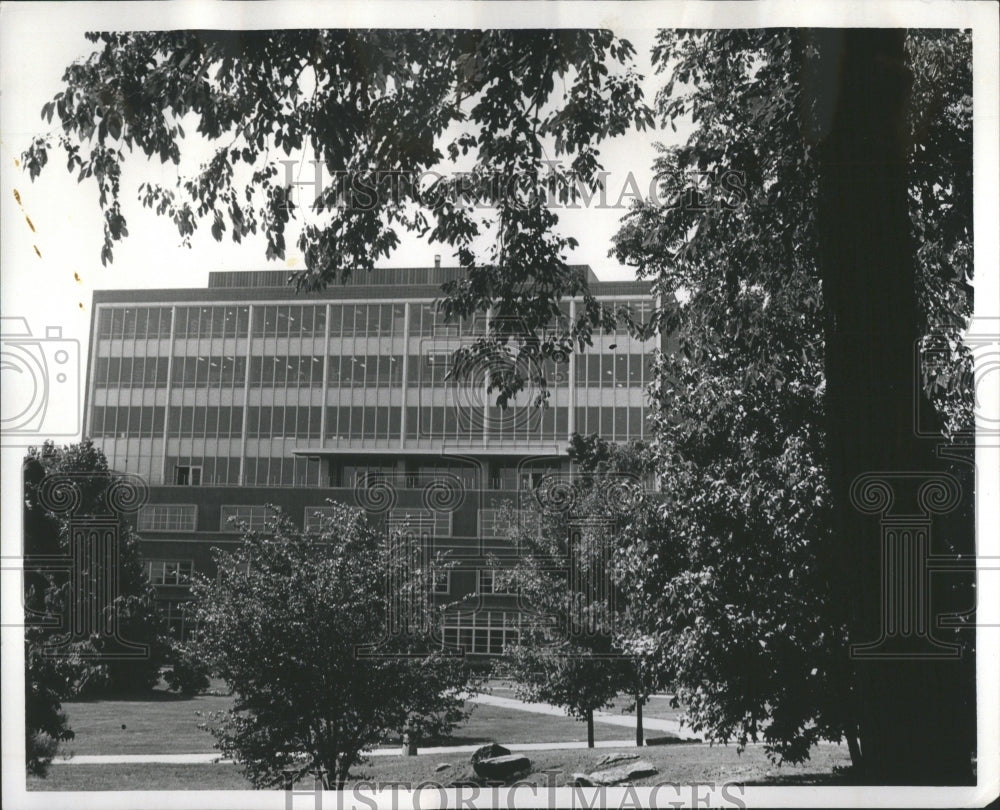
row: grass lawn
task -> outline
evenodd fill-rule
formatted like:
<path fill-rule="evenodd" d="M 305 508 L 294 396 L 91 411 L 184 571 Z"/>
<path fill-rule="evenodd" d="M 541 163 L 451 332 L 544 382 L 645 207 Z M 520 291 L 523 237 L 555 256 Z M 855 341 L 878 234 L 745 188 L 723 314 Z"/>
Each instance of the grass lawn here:
<path fill-rule="evenodd" d="M 208 712 L 229 708 L 232 704 L 232 697 L 203 695 L 190 698 L 177 696 L 165 691 L 156 690 L 133 699 L 69 701 L 63 703 L 70 727 L 75 733 L 75 739 L 60 745 L 59 756 L 70 754 L 140 754 L 212 752 L 214 737 L 197 727 L 206 721 Z"/>
<path fill-rule="evenodd" d="M 232 697 L 205 695 L 189 698 L 179 697 L 163 690 L 154 691 L 132 699 L 69 701 L 62 704 L 76 738 L 60 746 L 60 755 L 191 753 L 214 752 L 214 737 L 197 726 L 208 721 L 208 712 L 228 709 L 232 704 Z M 548 716 L 477 703 L 469 720 L 454 729 L 449 737 L 434 744 L 457 745 L 492 741 L 507 742 L 545 742 L 582 741 L 586 739 L 586 725 L 569 717 Z M 596 740 L 630 739 L 632 733 L 629 729 L 595 722 Z"/>
<path fill-rule="evenodd" d="M 671 720 L 678 720 L 683 710 L 672 708 L 670 704 L 670 698 L 661 696 L 651 696 L 643 708 L 643 718 L 649 718 Z M 487 685 L 487 689 L 490 694 L 500 697 L 511 698 L 516 697 L 514 688 L 508 683 L 501 680 L 490 680 Z M 603 710 L 607 713 L 634 716 L 634 709 L 626 711 L 631 702 L 631 698 L 623 695 L 614 700 L 611 707 Z"/>
<path fill-rule="evenodd" d="M 63 705 L 76 737 L 60 746 L 59 755 L 190 753 L 214 752 L 214 737 L 197 726 L 207 721 L 207 712 L 229 708 L 232 697 L 199 696 L 192 698 L 176 698 L 165 692 L 141 699 L 68 702 Z M 471 717 L 452 731 L 448 738 L 437 741 L 435 745 L 459 745 L 490 742 L 560 742 L 586 739 L 586 725 L 568 717 L 555 717 L 480 704 L 474 706 Z M 600 740 L 630 739 L 631 731 L 625 728 L 595 723 L 595 739 Z"/>
<path fill-rule="evenodd" d="M 812 759 L 804 765 L 776 767 L 770 764 L 760 747 L 751 747 L 740 756 L 733 747 L 698 745 L 643 748 L 640 755 L 658 768 L 658 775 L 635 780 L 635 785 L 653 785 L 659 782 L 734 782 L 748 784 L 833 783 L 832 767 L 850 764 L 845 747 L 824 746 L 814 749 Z M 46 779 L 28 778 L 28 790 L 202 790 L 251 789 L 234 765 L 184 765 L 138 764 L 134 765 L 54 765 Z M 474 775 L 466 755 L 425 755 L 416 757 L 378 757 L 357 768 L 352 778 L 379 783 L 403 782 L 415 785 L 427 781 L 443 784 L 471 779 Z M 574 750 L 529 753 L 533 770 L 523 781 L 541 786 L 565 784 L 574 772 L 595 770 L 597 760 L 612 749 Z M 442 762 L 451 766 L 439 774 L 436 769 Z M 557 771 L 552 778 L 544 771 Z M 633 747 L 622 751 L 636 752 Z"/>

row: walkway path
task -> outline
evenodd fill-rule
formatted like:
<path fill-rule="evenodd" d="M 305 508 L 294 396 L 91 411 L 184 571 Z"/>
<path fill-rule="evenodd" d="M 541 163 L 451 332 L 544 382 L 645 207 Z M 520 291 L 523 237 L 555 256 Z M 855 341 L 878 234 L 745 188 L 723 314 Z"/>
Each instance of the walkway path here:
<path fill-rule="evenodd" d="M 52 765 L 136 764 L 231 764 L 232 760 L 220 758 L 219 753 L 190 753 L 188 754 L 128 754 L 106 755 L 77 755 L 65 758 L 58 758 L 52 760 Z M 575 749 L 583 749 L 587 747 L 585 742 L 573 741 L 566 742 L 504 744 L 511 752 Z M 418 755 L 446 755 L 472 753 L 484 744 L 482 743 L 466 745 L 418 748 Z M 636 746 L 633 740 L 612 740 L 598 741 L 594 744 L 596 748 L 627 748 Z M 366 752 L 366 756 L 401 756 L 401 746 L 389 748 L 381 748 Z"/>
<path fill-rule="evenodd" d="M 484 704 L 526 712 L 565 717 L 565 710 L 546 703 L 529 703 L 516 699 L 483 694 L 467 697 L 471 702 Z M 656 731 L 667 732 L 687 740 L 698 740 L 697 735 L 689 729 L 682 727 L 678 721 L 674 720 L 643 717 L 643 731 Z M 635 729 L 636 721 L 634 716 L 599 712 L 595 712 L 594 718 L 595 722 Z"/>

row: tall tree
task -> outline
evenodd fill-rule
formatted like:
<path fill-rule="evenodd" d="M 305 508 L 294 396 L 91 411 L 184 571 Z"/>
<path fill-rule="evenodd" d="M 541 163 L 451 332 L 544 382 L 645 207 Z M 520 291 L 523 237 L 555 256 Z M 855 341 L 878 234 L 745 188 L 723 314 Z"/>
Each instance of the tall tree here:
<path fill-rule="evenodd" d="M 860 510 L 852 489 L 862 475 L 878 475 L 891 489 L 889 498 L 921 498 L 916 489 L 950 466 L 935 455 L 933 444 L 916 435 L 913 413 L 933 411 L 915 370 L 914 355 L 925 321 L 919 306 L 919 278 L 908 199 L 913 148 L 907 118 L 912 76 L 906 56 L 904 31 L 858 30 L 845 31 L 821 41 L 819 56 L 824 70 L 836 71 L 836 98 L 827 132 L 821 133 L 818 152 L 819 176 L 817 216 L 820 267 L 826 306 L 825 314 L 828 457 L 835 529 L 846 575 L 837 596 L 850 600 L 849 628 L 856 642 L 877 641 L 899 609 L 883 586 L 888 552 L 882 526 Z M 886 655 L 855 662 L 864 770 L 880 781 L 938 783 L 971 780 L 971 735 L 967 723 L 971 683 L 958 662 L 920 658 L 928 650 L 913 646 L 900 657 L 885 644 Z M 964 538 L 951 535 L 947 551 L 974 552 L 971 534 Z M 926 580 L 913 582 L 920 590 L 930 587 Z M 928 554 L 915 545 L 905 553 Z M 924 711 L 913 711 L 921 700 L 928 704 Z M 950 171 L 940 180 L 950 184 Z M 921 595 L 931 601 L 933 591 Z"/>
<path fill-rule="evenodd" d="M 856 474 L 905 469 L 933 474 L 936 463 L 878 457 L 883 441 L 913 448 L 914 404 L 922 386 L 912 376 L 916 339 L 926 334 L 955 349 L 940 366 L 923 369 L 951 431 L 968 425 L 968 391 L 957 334 L 970 315 L 971 119 L 970 40 L 964 32 L 912 32 L 905 42 L 920 105 L 905 105 L 904 87 L 883 74 L 903 70 L 903 34 L 829 33 L 832 44 L 860 36 L 837 60 L 816 32 L 775 30 L 662 32 L 653 54 L 669 76 L 656 104 L 664 123 L 687 118 L 696 125 L 685 145 L 663 150 L 657 164 L 662 204 L 638 206 L 616 240 L 616 254 L 654 277 L 663 305 L 654 318 L 678 343 L 679 351 L 663 359 L 656 389 L 656 447 L 675 531 L 688 549 L 661 542 L 658 597 L 662 622 L 674 628 L 673 661 L 693 664 L 681 678 L 699 697 L 694 714 L 719 736 L 750 740 L 762 731 L 780 757 L 799 758 L 817 737 L 847 735 L 858 770 L 874 781 L 959 780 L 968 775 L 972 667 L 951 662 L 952 691 L 916 678 L 951 717 L 912 711 L 921 702 L 915 693 L 878 705 L 870 680 L 882 665 L 852 660 L 847 645 L 880 637 L 880 538 L 877 520 L 858 514 L 848 492 Z M 971 526 L 952 524 L 939 550 L 971 552 Z M 718 632 L 744 641 L 723 644 L 715 660 L 697 655 Z M 968 581 L 937 606 L 969 607 Z M 769 683 L 771 668 L 740 665 L 760 658 L 756 643 L 782 674 Z M 931 750 L 946 738 L 949 752 L 927 768 Z M 914 660 L 896 666 L 927 674 L 937 666 Z M 910 230 L 926 238 L 915 264 Z M 676 600 L 704 621 L 685 622 Z M 863 598 L 850 588 L 864 570 Z M 899 42 L 893 59 L 883 49 L 893 36 Z M 944 737 L 930 733 L 928 723 L 941 721 Z M 886 745 L 903 731 L 908 745 Z"/>

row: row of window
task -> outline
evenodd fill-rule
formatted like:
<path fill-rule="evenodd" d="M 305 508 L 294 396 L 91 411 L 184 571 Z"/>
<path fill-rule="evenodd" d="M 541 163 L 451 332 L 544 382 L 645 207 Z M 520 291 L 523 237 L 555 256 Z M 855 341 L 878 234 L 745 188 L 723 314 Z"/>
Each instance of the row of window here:
<path fill-rule="evenodd" d="M 620 441 L 642 438 L 644 430 L 644 416 L 642 407 L 608 406 L 582 406 L 576 408 L 576 420 L 575 429 L 577 433 L 586 435 L 597 433 L 606 440 Z"/>
<path fill-rule="evenodd" d="M 246 473 L 244 483 L 249 486 L 303 486 L 315 487 L 321 485 L 321 466 L 318 459 L 303 457 L 247 457 L 246 462 Z"/>
<path fill-rule="evenodd" d="M 199 437 L 240 438 L 242 434 L 243 420 L 243 406 L 173 406 L 169 408 L 168 437 Z"/>
<path fill-rule="evenodd" d="M 169 338 L 171 331 L 171 307 L 130 307 L 128 308 L 101 308 L 98 323 L 98 337 L 104 339 L 123 339 Z"/>
<path fill-rule="evenodd" d="M 444 646 L 463 648 L 465 652 L 486 655 L 501 655 L 507 647 L 518 645 L 519 637 L 519 614 L 515 611 L 449 611 L 442 623 L 442 642 Z M 167 621 L 170 633 L 183 641 L 195 630 L 194 610 L 189 600 L 158 600 Z"/>
<path fill-rule="evenodd" d="M 251 325 L 249 305 L 177 306 L 174 327 L 175 338 L 230 338 L 245 337 L 249 330 L 253 337 L 322 337 L 326 332 L 327 305 L 323 304 L 255 305 Z M 401 303 L 369 304 L 330 304 L 330 333 L 331 337 L 350 336 L 403 336 L 406 306 Z M 171 307 L 103 307 L 98 320 L 98 337 L 104 339 L 167 338 L 171 332 Z M 446 322 L 434 302 L 411 304 L 411 335 L 468 335 L 484 333 L 486 321 L 483 313 L 462 322 Z M 634 319 L 642 322 L 648 320 L 653 308 L 651 300 L 627 303 Z M 568 316 L 569 306 L 564 301 L 560 308 L 564 316 Z M 606 307 L 616 311 L 622 304 L 607 302 Z M 618 333 L 627 333 L 627 327 L 618 326 Z"/>
<path fill-rule="evenodd" d="M 245 356 L 208 356 L 182 355 L 174 357 L 170 377 L 170 386 L 185 387 L 215 387 L 232 388 L 241 387 L 245 384 L 247 361 Z"/>
<path fill-rule="evenodd" d="M 334 407 L 327 408 L 326 438 L 395 440 L 399 438 L 401 428 L 402 408 L 397 406 L 356 406 Z M 416 407 L 407 410 L 416 412 Z"/>
<path fill-rule="evenodd" d="M 197 486 L 206 485 L 239 484 L 241 461 L 240 457 L 213 456 L 203 457 L 186 457 L 180 458 L 168 456 L 166 460 L 167 482 L 177 485 Z M 247 459 L 248 466 L 254 459 Z"/>
<path fill-rule="evenodd" d="M 147 573 L 150 583 L 154 585 L 185 585 L 190 583 L 193 572 L 193 562 L 189 561 L 165 560 L 147 560 L 146 565 Z"/>
<path fill-rule="evenodd" d="M 646 380 L 644 375 L 647 359 L 643 354 L 636 353 L 626 354 L 587 354 L 579 358 L 576 365 L 576 387 L 603 387 L 614 388 L 641 387 Z"/>
<path fill-rule="evenodd" d="M 285 388 L 308 387 L 322 387 L 323 379 L 323 360 L 321 356 L 308 355 L 268 356 L 255 356 L 250 358 L 250 386 L 255 387 L 272 387 Z"/>
<path fill-rule="evenodd" d="M 403 357 L 399 355 L 346 355 L 342 356 L 330 355 L 329 360 L 329 386 L 334 387 L 370 387 L 394 385 L 401 385 L 403 376 Z"/>
<path fill-rule="evenodd" d="M 529 406 L 502 409 L 490 407 L 485 415 L 480 407 L 407 406 L 407 438 L 448 438 L 472 440 L 483 437 L 519 439 L 564 439 L 568 431 L 568 409 L 562 405 L 539 409 Z M 402 408 L 398 406 L 330 406 L 327 410 L 326 438 L 395 440 L 400 437 Z M 252 406 L 247 409 L 247 436 L 253 438 L 288 437 L 318 439 L 321 434 L 322 406 Z M 238 438 L 242 436 L 243 406 L 170 406 L 167 428 L 168 437 L 199 437 Z M 97 437 L 159 438 L 163 436 L 165 408 L 161 406 L 93 406 L 90 435 Z M 644 426 L 643 408 L 636 406 L 581 406 L 576 409 L 576 431 L 582 434 L 598 433 L 608 440 L 625 440 L 642 437 Z"/>
<path fill-rule="evenodd" d="M 322 406 L 250 406 L 247 410 L 247 436 L 253 438 L 288 437 L 320 439 L 321 431 Z"/>
<path fill-rule="evenodd" d="M 100 437 L 163 438 L 165 411 L 165 406 L 94 406 L 92 410 L 90 432 L 90 437 Z"/>
<path fill-rule="evenodd" d="M 334 355 L 329 358 L 328 380 L 331 387 L 369 387 L 401 385 L 403 372 L 402 355 Z M 174 356 L 169 384 L 179 387 L 238 387 L 244 385 L 248 360 L 242 356 Z M 323 357 L 313 355 L 268 356 L 250 357 L 250 385 L 257 387 L 321 387 L 323 380 Z M 580 387 L 640 387 L 648 380 L 644 373 L 646 362 L 644 354 L 590 354 L 578 360 L 576 385 Z M 164 357 L 110 357 L 96 359 L 95 382 L 98 387 L 164 387 L 167 382 L 168 359 Z M 483 385 L 482 373 L 457 380 L 449 378 L 452 357 L 447 353 L 430 353 L 423 355 L 411 355 L 408 360 L 408 382 L 424 385 Z M 569 366 L 546 360 L 541 363 L 541 371 L 549 387 L 568 382 Z"/>
<path fill-rule="evenodd" d="M 169 363 L 168 357 L 109 357 L 95 359 L 95 383 L 98 387 L 127 388 L 162 387 L 167 384 Z"/>
<path fill-rule="evenodd" d="M 194 532 L 197 527 L 197 509 L 196 505 L 180 504 L 154 504 L 143 507 L 140 511 L 138 521 L 138 531 L 165 531 Z"/>
<path fill-rule="evenodd" d="M 462 647 L 466 653 L 493 655 L 501 655 L 506 647 L 516 645 L 520 638 L 519 627 L 520 617 L 516 611 L 449 611 L 443 619 L 442 634 L 443 644 L 448 647 Z"/>
<path fill-rule="evenodd" d="M 246 336 L 249 322 L 249 306 L 204 306 L 176 307 L 174 338 L 237 338 Z"/>
<path fill-rule="evenodd" d="M 167 412 L 164 406 L 94 406 L 92 415 L 90 435 L 96 437 L 143 438 L 162 438 L 164 433 L 164 415 L 168 412 L 167 431 L 168 437 L 240 438 L 242 434 L 243 406 L 171 406 Z"/>
<path fill-rule="evenodd" d="M 140 531 L 169 532 L 195 532 L 197 527 L 197 506 L 189 504 L 152 504 L 143 507 L 139 514 L 138 527 Z M 431 512 L 420 509 L 399 508 L 389 511 L 388 526 L 391 531 L 425 533 L 440 537 L 452 536 L 452 514 L 445 512 Z M 516 526 L 520 529 L 539 527 L 539 515 L 535 512 L 524 510 L 507 510 L 484 508 L 479 510 L 479 533 L 483 538 L 507 538 Z M 237 531 L 230 523 L 231 518 L 247 523 L 254 530 L 262 530 L 271 512 L 265 505 L 222 506 L 220 531 Z M 303 524 L 306 531 L 319 529 L 325 519 L 334 513 L 333 507 L 305 507 Z"/>

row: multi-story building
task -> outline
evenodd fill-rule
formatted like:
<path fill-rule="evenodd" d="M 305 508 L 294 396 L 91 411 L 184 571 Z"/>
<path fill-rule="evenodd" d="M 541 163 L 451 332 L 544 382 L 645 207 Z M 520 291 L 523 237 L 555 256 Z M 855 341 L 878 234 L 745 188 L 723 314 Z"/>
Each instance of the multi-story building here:
<path fill-rule="evenodd" d="M 461 271 L 437 266 L 407 269 L 379 269 L 318 293 L 296 294 L 281 271 L 210 273 L 206 289 L 122 290 L 95 292 L 86 390 L 85 431 L 105 453 L 113 469 L 140 475 L 149 483 L 149 500 L 137 519 L 151 576 L 170 612 L 172 625 L 182 633 L 188 579 L 194 570 L 214 575 L 211 549 L 240 542 L 235 518 L 257 528 L 267 519 L 267 504 L 278 506 L 305 529 L 314 524 L 329 500 L 359 504 L 396 526 L 404 524 L 433 538 L 434 549 L 447 551 L 461 564 L 437 578 L 433 589 L 449 601 L 468 594 L 469 609 L 453 612 L 444 629 L 445 641 L 463 643 L 471 653 L 497 653 L 516 628 L 516 596 L 501 593 L 488 562 L 505 543 L 500 509 L 547 473 L 568 472 L 567 445 L 574 431 L 618 441 L 643 437 L 648 355 L 655 342 L 633 339 L 624 327 L 616 334 L 595 334 L 592 349 L 540 368 L 548 384 L 548 407 L 536 408 L 531 388 L 504 410 L 486 392 L 486 370 L 452 380 L 448 368 L 453 351 L 483 331 L 486 315 L 461 323 L 447 323 L 435 307 L 443 283 Z M 651 306 L 649 285 L 638 282 L 599 282 L 589 268 L 581 268 L 598 300 L 645 317 Z M 577 301 L 562 303 L 563 317 L 574 318 Z"/>

